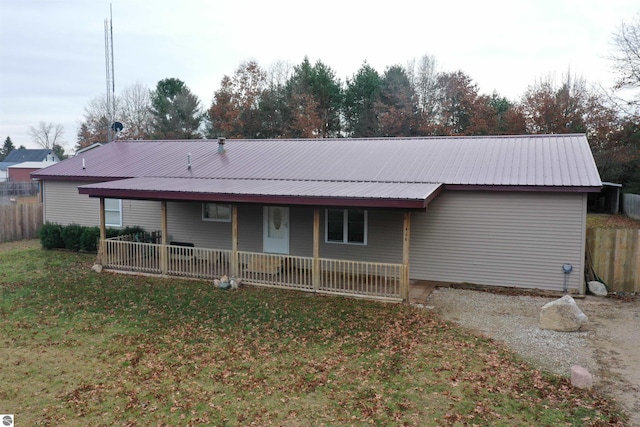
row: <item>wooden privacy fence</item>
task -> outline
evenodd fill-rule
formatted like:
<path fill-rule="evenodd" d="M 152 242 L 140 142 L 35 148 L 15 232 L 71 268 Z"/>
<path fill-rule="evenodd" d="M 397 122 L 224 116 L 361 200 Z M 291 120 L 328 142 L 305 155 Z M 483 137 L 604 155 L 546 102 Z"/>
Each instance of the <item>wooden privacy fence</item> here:
<path fill-rule="evenodd" d="M 43 222 L 43 207 L 42 203 L 32 203 L 30 204 L 22 204 L 0 205 L 0 242 L 11 241 L 36 238 Z"/>
<path fill-rule="evenodd" d="M 623 202 L 623 212 L 628 216 L 633 219 L 640 220 L 640 195 L 628 193 L 624 193 L 622 196 Z"/>
<path fill-rule="evenodd" d="M 595 272 L 607 285 L 610 291 L 621 292 L 640 292 L 640 229 L 607 229 L 595 228 L 587 230 L 587 247 Z"/>

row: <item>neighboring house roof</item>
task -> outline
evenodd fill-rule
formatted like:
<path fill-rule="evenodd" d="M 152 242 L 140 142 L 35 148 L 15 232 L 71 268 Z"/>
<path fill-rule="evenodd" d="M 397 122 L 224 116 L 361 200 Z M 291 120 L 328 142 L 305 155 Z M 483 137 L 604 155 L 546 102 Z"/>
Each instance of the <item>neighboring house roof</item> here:
<path fill-rule="evenodd" d="M 10 162 L 2 161 L 4 162 L 0 162 L 0 171 L 5 171 L 9 168 L 8 167 L 18 164 L 18 162 Z"/>
<path fill-rule="evenodd" d="M 44 168 L 51 166 L 58 162 L 46 162 L 26 161 L 28 162 L 16 163 L 8 167 L 10 168 L 15 169 L 34 169 L 36 170 Z"/>
<path fill-rule="evenodd" d="M 168 198 L 171 194 L 184 198 L 198 194 L 221 197 L 222 179 L 233 194 L 248 196 L 255 193 L 265 197 L 328 197 L 336 202 L 361 198 L 381 200 L 391 195 L 408 204 L 415 197 L 424 197 L 423 206 L 439 187 L 532 191 L 599 191 L 602 184 L 586 138 L 582 135 L 529 135 L 525 136 L 396 138 L 364 139 L 260 140 L 227 140 L 224 154 L 218 153 L 218 142 L 214 140 L 156 141 L 117 141 L 32 174 L 33 178 L 90 181 L 113 181 L 134 178 L 138 179 L 82 186 L 79 192 L 96 196 L 138 198 L 145 190 L 149 198 Z M 191 167 L 186 164 L 190 155 Z M 280 193 L 269 194 L 270 189 Z"/>
<path fill-rule="evenodd" d="M 33 161 L 37 162 L 44 161 L 59 161 L 59 159 L 53 151 L 49 149 L 14 149 L 7 156 L 4 160 L 6 162 L 17 162 L 17 163 L 29 161 Z"/>

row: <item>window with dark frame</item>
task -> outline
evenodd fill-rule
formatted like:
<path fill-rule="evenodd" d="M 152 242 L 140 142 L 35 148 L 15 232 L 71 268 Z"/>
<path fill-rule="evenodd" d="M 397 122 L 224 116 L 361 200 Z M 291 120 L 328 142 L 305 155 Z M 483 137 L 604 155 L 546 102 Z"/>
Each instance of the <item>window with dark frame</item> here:
<path fill-rule="evenodd" d="M 367 241 L 367 211 L 363 209 L 327 209 L 325 217 L 326 242 L 331 243 L 357 244 L 366 245 Z"/>
<path fill-rule="evenodd" d="M 202 208 L 202 218 L 204 221 L 231 222 L 231 207 L 229 204 L 211 203 L 203 203 Z"/>

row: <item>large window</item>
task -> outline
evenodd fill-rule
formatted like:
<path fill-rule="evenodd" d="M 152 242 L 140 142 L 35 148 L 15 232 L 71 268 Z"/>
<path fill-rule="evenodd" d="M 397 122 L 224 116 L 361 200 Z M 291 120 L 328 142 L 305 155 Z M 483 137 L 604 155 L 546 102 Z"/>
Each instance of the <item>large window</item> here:
<path fill-rule="evenodd" d="M 231 207 L 229 204 L 209 203 L 204 203 L 202 206 L 202 219 L 206 221 L 231 222 Z"/>
<path fill-rule="evenodd" d="M 105 214 L 105 225 L 112 227 L 122 227 L 122 203 L 121 199 L 112 199 L 104 198 Z"/>
<path fill-rule="evenodd" d="M 325 215 L 326 221 L 325 225 L 326 235 L 326 241 L 330 243 L 367 244 L 367 211 L 362 209 L 327 209 Z"/>

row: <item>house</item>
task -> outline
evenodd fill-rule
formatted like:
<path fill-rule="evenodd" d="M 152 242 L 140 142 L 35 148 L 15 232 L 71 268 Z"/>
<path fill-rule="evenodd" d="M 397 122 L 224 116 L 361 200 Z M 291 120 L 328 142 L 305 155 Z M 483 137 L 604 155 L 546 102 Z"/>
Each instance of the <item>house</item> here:
<path fill-rule="evenodd" d="M 548 135 L 371 139 L 116 141 L 31 174 L 43 183 L 44 221 L 120 227 L 136 225 L 163 232 L 161 245 L 138 247 L 145 255 L 132 257 L 133 250 L 103 237 L 102 256 L 113 269 L 179 274 L 194 266 L 176 268 L 174 253 L 186 254 L 188 259 L 205 258 L 209 263 L 196 276 L 213 270 L 213 262 L 223 260 L 232 273 L 265 284 L 286 266 L 296 265 L 278 279 L 281 285 L 357 295 L 372 278 L 387 277 L 384 268 L 392 268 L 399 287 L 391 295 L 405 300 L 409 279 L 453 282 L 562 291 L 565 285 L 572 292 L 584 293 L 584 252 L 587 194 L 600 191 L 602 184 L 585 135 Z M 150 259 L 149 265 L 135 264 L 134 259 Z M 217 251 L 198 257 L 196 251 Z M 571 273 L 562 271 L 565 264 L 572 265 Z M 376 296 L 376 290 L 363 293 Z"/>
<path fill-rule="evenodd" d="M 6 162 L 2 161 L 4 162 L 0 162 L 0 183 L 4 182 L 8 180 L 8 167 L 19 163 L 15 162 Z"/>
<path fill-rule="evenodd" d="M 8 166 L 7 171 L 8 180 L 11 182 L 32 182 L 31 173 L 43 168 L 50 166 L 57 162 L 47 161 L 24 161 L 26 162 L 16 163 Z"/>
<path fill-rule="evenodd" d="M 49 149 L 31 149 L 19 148 L 11 151 L 4 160 L 4 162 L 12 162 L 16 163 L 29 162 L 59 162 L 60 160 L 53 150 Z"/>

